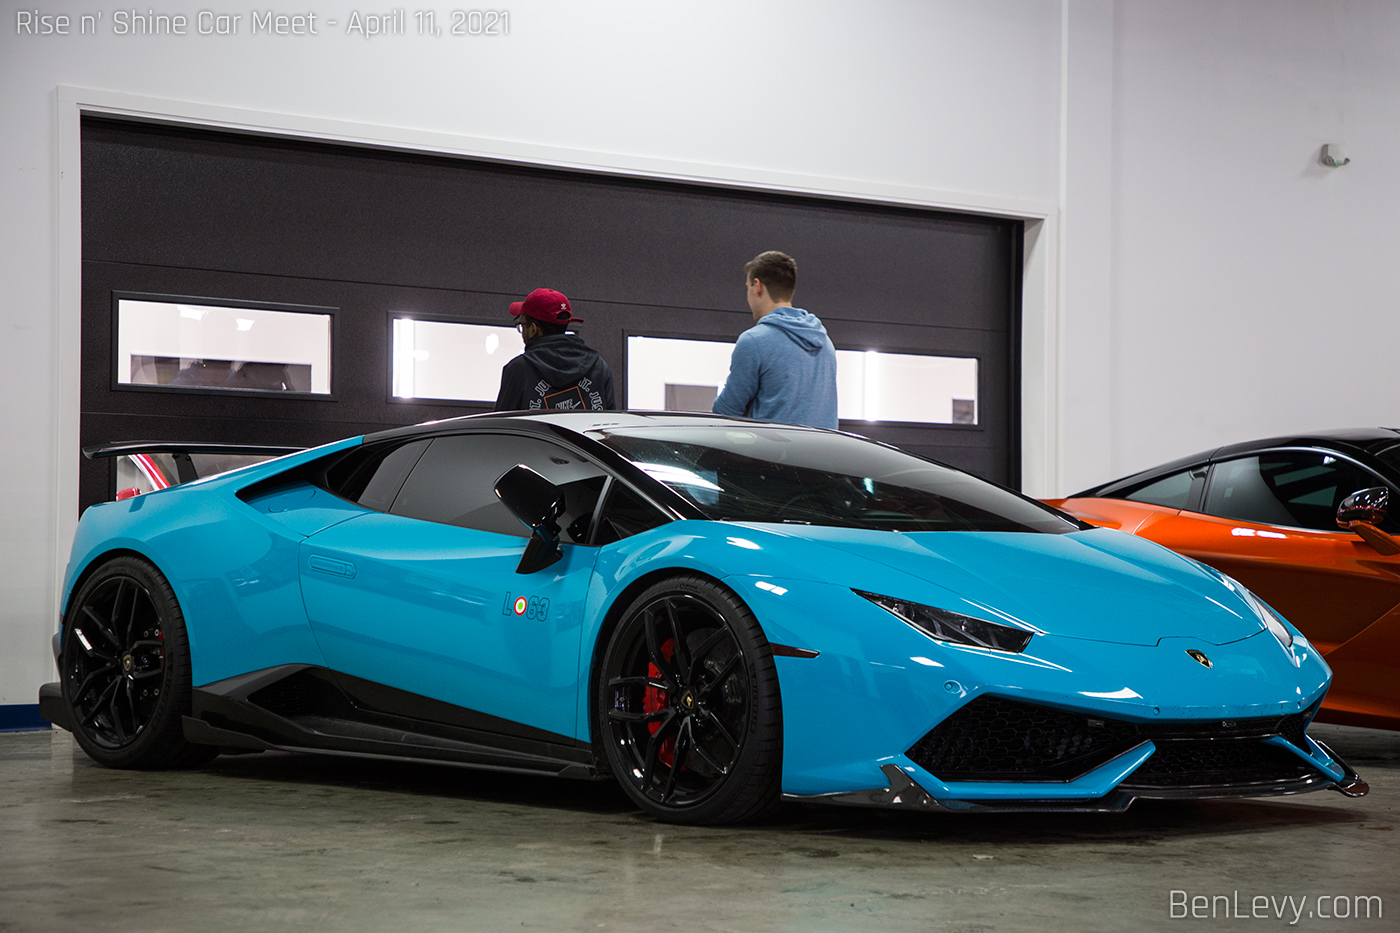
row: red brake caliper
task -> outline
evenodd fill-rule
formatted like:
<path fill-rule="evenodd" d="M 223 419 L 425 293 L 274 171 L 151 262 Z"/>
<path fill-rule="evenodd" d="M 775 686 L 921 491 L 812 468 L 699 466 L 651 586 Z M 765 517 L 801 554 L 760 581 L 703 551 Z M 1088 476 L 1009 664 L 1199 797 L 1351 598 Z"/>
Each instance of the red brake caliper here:
<path fill-rule="evenodd" d="M 648 686 L 645 691 L 643 702 L 643 711 L 648 714 L 665 709 L 669 704 L 668 691 L 662 688 Z M 658 756 L 661 762 L 669 767 L 672 766 L 674 754 L 674 735 L 663 740 Z M 660 647 L 660 653 L 670 663 L 674 658 L 674 639 L 668 639 Z M 648 677 L 657 681 L 662 678 L 662 671 L 649 661 L 648 668 Z M 649 732 L 654 735 L 661 727 L 661 722 L 652 722 L 647 724 Z"/>

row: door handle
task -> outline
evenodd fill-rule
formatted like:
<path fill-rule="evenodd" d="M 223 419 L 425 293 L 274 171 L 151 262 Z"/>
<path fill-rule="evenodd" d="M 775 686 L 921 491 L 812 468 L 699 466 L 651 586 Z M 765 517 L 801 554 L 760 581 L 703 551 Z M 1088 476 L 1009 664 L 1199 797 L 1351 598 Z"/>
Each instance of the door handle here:
<path fill-rule="evenodd" d="M 337 560 L 318 555 L 314 555 L 309 558 L 309 565 L 312 570 L 331 575 L 342 577 L 348 579 L 354 579 L 357 570 L 353 564 L 345 561 Z"/>

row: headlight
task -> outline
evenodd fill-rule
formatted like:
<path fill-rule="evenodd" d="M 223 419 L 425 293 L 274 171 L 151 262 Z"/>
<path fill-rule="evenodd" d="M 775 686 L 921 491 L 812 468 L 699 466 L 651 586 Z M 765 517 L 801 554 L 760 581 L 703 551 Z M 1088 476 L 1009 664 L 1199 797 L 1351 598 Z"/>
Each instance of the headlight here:
<path fill-rule="evenodd" d="M 1238 594 L 1255 613 L 1258 618 L 1285 648 L 1291 648 L 1294 643 L 1294 637 L 1290 629 L 1272 609 L 1241 583 L 1223 572 L 1207 566 L 1206 569 L 1219 578 L 1225 585 Z"/>
<path fill-rule="evenodd" d="M 1294 642 L 1294 638 L 1291 632 L 1279 617 L 1261 600 L 1246 588 L 1240 586 L 1240 594 L 1256 613 L 1265 625 L 1274 635 L 1285 648 L 1291 648 Z"/>
<path fill-rule="evenodd" d="M 936 640 L 1003 651 L 1020 653 L 1033 637 L 1029 631 L 909 601 L 853 589 L 856 594 L 883 608 L 931 638 Z"/>

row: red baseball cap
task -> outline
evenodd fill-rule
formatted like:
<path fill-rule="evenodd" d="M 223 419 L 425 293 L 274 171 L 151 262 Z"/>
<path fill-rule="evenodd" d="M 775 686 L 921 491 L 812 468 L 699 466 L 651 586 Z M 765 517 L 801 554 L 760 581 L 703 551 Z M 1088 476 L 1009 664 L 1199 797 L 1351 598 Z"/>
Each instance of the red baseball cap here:
<path fill-rule="evenodd" d="M 583 319 L 573 316 L 569 300 L 561 292 L 546 288 L 539 288 L 531 292 L 523 301 L 510 304 L 510 315 L 517 316 L 523 314 L 544 322 L 559 324 L 582 322 Z"/>

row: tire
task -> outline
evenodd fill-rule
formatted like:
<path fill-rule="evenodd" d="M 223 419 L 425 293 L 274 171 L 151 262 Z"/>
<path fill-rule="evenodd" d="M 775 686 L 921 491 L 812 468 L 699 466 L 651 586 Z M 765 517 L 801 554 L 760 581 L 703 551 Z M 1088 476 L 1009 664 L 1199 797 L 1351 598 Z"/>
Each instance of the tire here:
<path fill-rule="evenodd" d="M 777 804 L 780 796 L 782 722 L 780 692 L 770 648 L 755 616 L 735 594 L 707 578 L 689 574 L 661 581 L 641 593 L 626 610 L 612 634 L 598 671 L 596 723 L 609 767 L 628 795 L 649 815 L 668 822 L 702 824 L 735 822 L 754 818 Z"/>
<path fill-rule="evenodd" d="M 187 635 L 180 607 L 167 580 L 152 564 L 137 556 L 121 556 L 107 561 L 88 577 L 74 596 L 64 620 L 60 662 L 62 694 L 77 741 L 87 755 L 102 765 L 115 768 L 154 769 L 191 766 L 215 757 L 218 749 L 191 744 L 184 739 L 181 718 L 190 711 L 192 679 Z"/>

